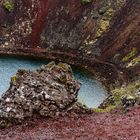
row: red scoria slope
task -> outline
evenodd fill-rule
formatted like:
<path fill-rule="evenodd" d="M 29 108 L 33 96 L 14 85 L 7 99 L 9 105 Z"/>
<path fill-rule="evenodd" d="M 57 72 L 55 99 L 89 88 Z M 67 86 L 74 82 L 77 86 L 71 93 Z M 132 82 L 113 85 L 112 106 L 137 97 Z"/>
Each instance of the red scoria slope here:
<path fill-rule="evenodd" d="M 84 115 L 69 117 L 62 117 L 58 119 L 54 120 L 50 119 L 46 120 L 47 119 L 34 119 L 34 121 L 30 122 L 26 122 L 25 124 L 17 126 L 11 127 L 10 129 L 0 130 L 0 139 L 3 140 L 139 140 L 140 138 L 140 108 L 136 108 L 126 113 L 128 114 L 114 113 L 105 113 L 89 115 Z"/>

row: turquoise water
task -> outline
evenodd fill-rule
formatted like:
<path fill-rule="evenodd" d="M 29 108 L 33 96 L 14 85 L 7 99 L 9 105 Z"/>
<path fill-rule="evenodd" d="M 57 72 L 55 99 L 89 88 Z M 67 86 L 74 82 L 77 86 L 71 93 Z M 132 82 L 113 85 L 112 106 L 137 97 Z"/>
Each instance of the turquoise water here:
<path fill-rule="evenodd" d="M 73 67 L 74 77 L 82 83 L 82 85 L 78 95 L 78 100 L 89 107 L 98 107 L 105 98 L 106 98 L 107 94 L 106 92 L 100 83 L 91 76 L 91 75 L 84 71 L 82 71 L 75 67 Z M 15 75 L 18 69 L 27 69 L 33 70 L 39 67 L 43 64 L 47 64 L 47 62 L 46 61 L 36 60 L 21 59 L 12 57 L 0 57 L 0 92 L 1 94 L 5 92 L 9 87 L 10 78 L 14 75 Z"/>

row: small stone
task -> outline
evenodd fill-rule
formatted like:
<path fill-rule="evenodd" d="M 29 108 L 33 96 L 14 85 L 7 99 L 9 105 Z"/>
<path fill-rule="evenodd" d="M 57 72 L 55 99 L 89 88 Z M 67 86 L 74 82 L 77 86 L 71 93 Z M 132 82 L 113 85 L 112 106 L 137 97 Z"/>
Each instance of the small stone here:
<path fill-rule="evenodd" d="M 6 34 L 5 37 L 9 37 L 9 34 Z"/>
<path fill-rule="evenodd" d="M 95 12 L 90 13 L 92 14 L 92 18 L 94 19 L 98 19 L 100 17 L 99 13 L 94 11 Z"/>
<path fill-rule="evenodd" d="M 4 45 L 7 46 L 10 44 L 7 42 L 6 41 Z"/>
<path fill-rule="evenodd" d="M 102 15 L 107 11 L 108 7 L 107 6 L 105 7 L 101 7 L 103 8 L 99 9 L 99 14 Z"/>
<path fill-rule="evenodd" d="M 88 55 L 91 54 L 91 51 L 88 51 L 87 53 Z"/>
<path fill-rule="evenodd" d="M 49 99 L 51 97 L 47 94 L 45 94 L 45 99 Z"/>
<path fill-rule="evenodd" d="M 136 102 L 136 98 L 130 95 L 125 95 L 121 97 L 122 104 L 124 108 L 131 107 L 129 106 L 134 106 Z"/>
<path fill-rule="evenodd" d="M 7 107 L 6 111 L 8 112 L 12 109 L 10 107 Z"/>
<path fill-rule="evenodd" d="M 6 102 L 10 102 L 10 98 L 6 98 L 5 102 L 6 100 Z"/>
<path fill-rule="evenodd" d="M 85 16 L 83 18 L 85 22 L 87 19 L 87 17 Z"/>

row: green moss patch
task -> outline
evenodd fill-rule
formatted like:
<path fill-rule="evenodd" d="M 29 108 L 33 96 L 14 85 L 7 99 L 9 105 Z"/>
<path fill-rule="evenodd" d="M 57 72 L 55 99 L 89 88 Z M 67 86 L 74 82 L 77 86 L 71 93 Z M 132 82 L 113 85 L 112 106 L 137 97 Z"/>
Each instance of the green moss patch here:
<path fill-rule="evenodd" d="M 123 107 L 122 101 L 122 97 L 127 96 L 127 98 L 134 100 L 136 100 L 136 102 L 140 103 L 140 97 L 136 94 L 140 88 L 140 80 L 137 80 L 137 81 L 130 83 L 127 85 L 119 87 L 115 87 L 117 88 L 111 90 L 112 100 L 113 98 L 113 103 L 111 102 L 108 101 L 110 100 L 106 100 L 107 105 L 106 103 L 105 106 L 102 110 L 102 108 L 96 108 L 95 107 L 94 112 L 101 113 L 108 112 L 112 111 L 117 108 Z"/>
<path fill-rule="evenodd" d="M 94 112 L 101 113 L 109 112 L 113 111 L 116 107 L 115 105 L 111 105 L 105 108 L 106 109 L 97 108 L 93 109 Z"/>
<path fill-rule="evenodd" d="M 125 95 L 127 95 L 131 97 L 136 98 L 136 94 L 134 93 L 136 93 L 139 88 L 140 90 L 140 80 L 133 82 L 128 84 L 127 86 L 123 86 L 118 88 L 113 89 L 111 92 L 114 98 L 115 102 L 116 105 L 120 104 L 121 100 L 121 97 Z"/>
<path fill-rule="evenodd" d="M 87 4 L 92 2 L 92 0 L 81 0 L 82 5 L 83 4 Z"/>
<path fill-rule="evenodd" d="M 14 6 L 13 2 L 11 1 L 13 0 L 5 0 L 3 3 L 3 5 L 4 9 L 5 9 L 9 12 L 11 12 L 13 10 Z"/>

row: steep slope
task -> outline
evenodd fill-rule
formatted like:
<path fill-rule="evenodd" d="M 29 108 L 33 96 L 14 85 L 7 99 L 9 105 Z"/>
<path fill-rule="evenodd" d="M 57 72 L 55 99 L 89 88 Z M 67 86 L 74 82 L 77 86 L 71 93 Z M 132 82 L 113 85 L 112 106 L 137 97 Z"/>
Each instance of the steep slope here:
<path fill-rule="evenodd" d="M 100 0 L 102 1 L 95 0 L 90 3 L 86 4 L 82 4 L 80 0 L 53 0 L 55 1 L 47 0 L 35 1 L 31 0 L 21 1 L 13 0 L 14 6 L 13 11 L 9 12 L 1 10 L 1 14 L 2 18 L 6 23 L 1 21 L 1 39 L 0 47 L 1 53 L 10 53 L 14 54 L 18 52 L 18 54 L 25 55 L 30 55 L 43 57 L 45 58 L 58 60 L 67 62 L 71 64 L 79 65 L 88 69 L 95 72 L 95 70 L 97 75 L 106 79 L 104 83 L 112 83 L 118 80 L 121 82 L 127 81 L 133 79 L 138 76 L 140 71 L 139 66 L 140 57 L 139 54 L 140 48 L 139 50 L 140 28 L 139 24 L 140 18 L 140 0 Z M 4 20 L 4 18 L 11 20 Z M 4 50 L 7 48 L 8 52 Z M 4 23 L 5 27 L 2 26 Z M 12 23 L 10 25 L 7 23 Z M 2 0 L 1 3 L 2 6 Z"/>

